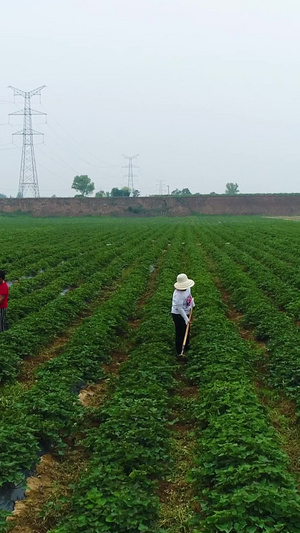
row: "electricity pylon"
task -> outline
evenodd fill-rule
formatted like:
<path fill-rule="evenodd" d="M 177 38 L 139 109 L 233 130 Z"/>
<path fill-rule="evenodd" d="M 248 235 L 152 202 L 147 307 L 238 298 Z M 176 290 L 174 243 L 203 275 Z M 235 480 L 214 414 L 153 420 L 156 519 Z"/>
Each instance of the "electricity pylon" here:
<path fill-rule="evenodd" d="M 128 188 L 130 191 L 130 193 L 133 193 L 134 189 L 133 178 L 137 176 L 133 174 L 133 168 L 138 168 L 138 166 L 132 164 L 133 159 L 137 158 L 139 154 L 137 154 L 133 156 L 127 156 L 123 154 L 122 154 L 125 159 L 128 159 L 128 165 L 125 165 L 121 168 L 127 168 L 128 170 L 126 177 L 128 178 Z"/>
<path fill-rule="evenodd" d="M 165 181 L 164 180 L 160 180 L 158 181 L 159 187 L 159 193 L 157 194 L 161 195 L 159 196 L 164 195 L 164 185 Z"/>
<path fill-rule="evenodd" d="M 37 95 L 41 95 L 41 92 L 45 85 L 28 92 L 9 86 L 14 92 L 14 96 L 19 95 L 24 98 L 24 109 L 9 114 L 12 115 L 24 115 L 23 124 L 23 130 L 14 133 L 13 135 L 23 135 L 23 140 L 20 173 L 18 195 L 20 197 L 24 197 L 27 191 L 31 191 L 34 197 L 39 197 L 39 190 L 33 139 L 33 135 L 43 135 L 43 133 L 32 129 L 32 115 L 47 115 L 45 113 L 31 109 L 31 97 Z"/>

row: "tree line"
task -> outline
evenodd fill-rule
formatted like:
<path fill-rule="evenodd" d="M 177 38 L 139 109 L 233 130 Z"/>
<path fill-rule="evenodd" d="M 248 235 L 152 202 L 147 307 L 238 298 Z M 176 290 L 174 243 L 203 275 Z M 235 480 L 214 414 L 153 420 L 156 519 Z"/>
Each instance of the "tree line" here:
<path fill-rule="evenodd" d="M 95 185 L 94 184 L 87 175 L 74 176 L 72 187 L 74 189 L 79 193 L 75 197 L 84 197 L 89 195 L 93 193 L 95 189 Z M 101 191 L 96 192 L 95 197 L 129 197 L 131 194 L 134 198 L 140 196 L 140 191 L 136 190 L 130 191 L 129 187 L 124 187 L 120 189 L 116 187 L 113 187 L 110 192 L 101 190 Z M 202 194 L 200 193 L 191 193 L 188 187 L 181 190 L 177 188 L 171 192 L 171 196 L 194 196 Z M 225 194 L 234 195 L 239 193 L 238 184 L 230 182 L 226 184 Z M 216 195 L 217 193 L 211 191 L 210 195 Z"/>
<path fill-rule="evenodd" d="M 89 195 L 93 193 L 95 189 L 95 185 L 87 175 L 76 175 L 73 180 L 72 189 L 76 190 L 78 193 L 75 197 L 84 197 Z M 131 193 L 133 197 L 137 197 L 140 195 L 140 191 L 136 190 L 130 191 L 129 187 L 124 187 L 120 189 L 116 187 L 113 187 L 110 192 L 101 190 L 101 191 L 96 192 L 95 197 L 129 197 Z"/>
<path fill-rule="evenodd" d="M 94 193 L 95 185 L 87 175 L 78 175 L 73 178 L 72 189 L 77 191 L 76 197 L 85 197 Z M 95 197 L 140 197 L 140 191 L 136 189 L 132 191 L 126 186 L 121 188 L 113 187 L 110 192 L 101 190 L 95 193 Z M 171 192 L 171 196 L 197 196 L 202 193 L 193 193 L 187 188 L 179 189 L 176 188 Z M 238 184 L 230 182 L 226 184 L 225 194 L 231 195 L 235 195 L 239 193 Z M 8 198 L 5 194 L 0 193 L 0 198 Z M 211 192 L 210 195 L 216 195 L 219 193 Z M 22 197 L 21 193 L 18 193 L 17 197 Z M 51 196 L 56 198 L 56 195 Z"/>

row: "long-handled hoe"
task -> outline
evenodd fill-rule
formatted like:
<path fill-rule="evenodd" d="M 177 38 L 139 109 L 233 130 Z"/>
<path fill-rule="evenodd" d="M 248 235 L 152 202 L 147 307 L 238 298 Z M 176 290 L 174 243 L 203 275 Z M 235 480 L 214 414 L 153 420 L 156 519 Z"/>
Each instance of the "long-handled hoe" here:
<path fill-rule="evenodd" d="M 191 307 L 189 318 L 188 324 L 186 325 L 186 329 L 184 338 L 181 352 L 180 356 L 183 356 L 188 334 L 191 322 L 192 316 L 193 307 Z"/>

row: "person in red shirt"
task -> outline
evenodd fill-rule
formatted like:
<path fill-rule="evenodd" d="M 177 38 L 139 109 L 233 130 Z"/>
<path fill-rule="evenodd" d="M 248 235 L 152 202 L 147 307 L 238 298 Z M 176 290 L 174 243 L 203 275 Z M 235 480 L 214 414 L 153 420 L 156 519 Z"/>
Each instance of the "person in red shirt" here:
<path fill-rule="evenodd" d="M 0 332 L 4 332 L 7 328 L 6 319 L 6 312 L 8 303 L 8 299 L 9 289 L 7 284 L 5 280 L 5 272 L 2 270 L 0 270 Z"/>

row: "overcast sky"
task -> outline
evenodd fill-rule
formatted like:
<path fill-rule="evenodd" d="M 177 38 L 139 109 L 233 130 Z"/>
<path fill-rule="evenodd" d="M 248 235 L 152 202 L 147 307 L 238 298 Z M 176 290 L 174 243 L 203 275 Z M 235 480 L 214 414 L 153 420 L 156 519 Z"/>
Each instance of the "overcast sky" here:
<path fill-rule="evenodd" d="M 138 173 L 133 185 L 145 195 L 186 187 L 194 193 L 224 192 L 226 182 L 238 182 L 240 192 L 300 192 L 300 0 L 38 0 L 0 0 L 1 13 L 0 26 L 1 72 L 0 93 L 0 192 L 16 197 L 18 190 L 22 136 L 14 136 L 12 145 L 12 133 L 22 129 L 22 116 L 12 116 L 8 125 L 8 114 L 23 108 L 24 98 L 18 97 L 15 102 L 9 84 L 27 92 L 45 84 L 41 100 L 36 96 L 31 99 L 32 108 L 47 113 L 47 124 L 43 124 L 43 117 L 34 117 L 33 128 L 44 133 L 44 138 L 36 136 L 35 154 L 41 196 L 74 196 L 71 186 L 75 174 L 87 174 L 95 184 L 95 190 L 126 186 L 127 180 L 122 154 L 137 155 Z"/>

